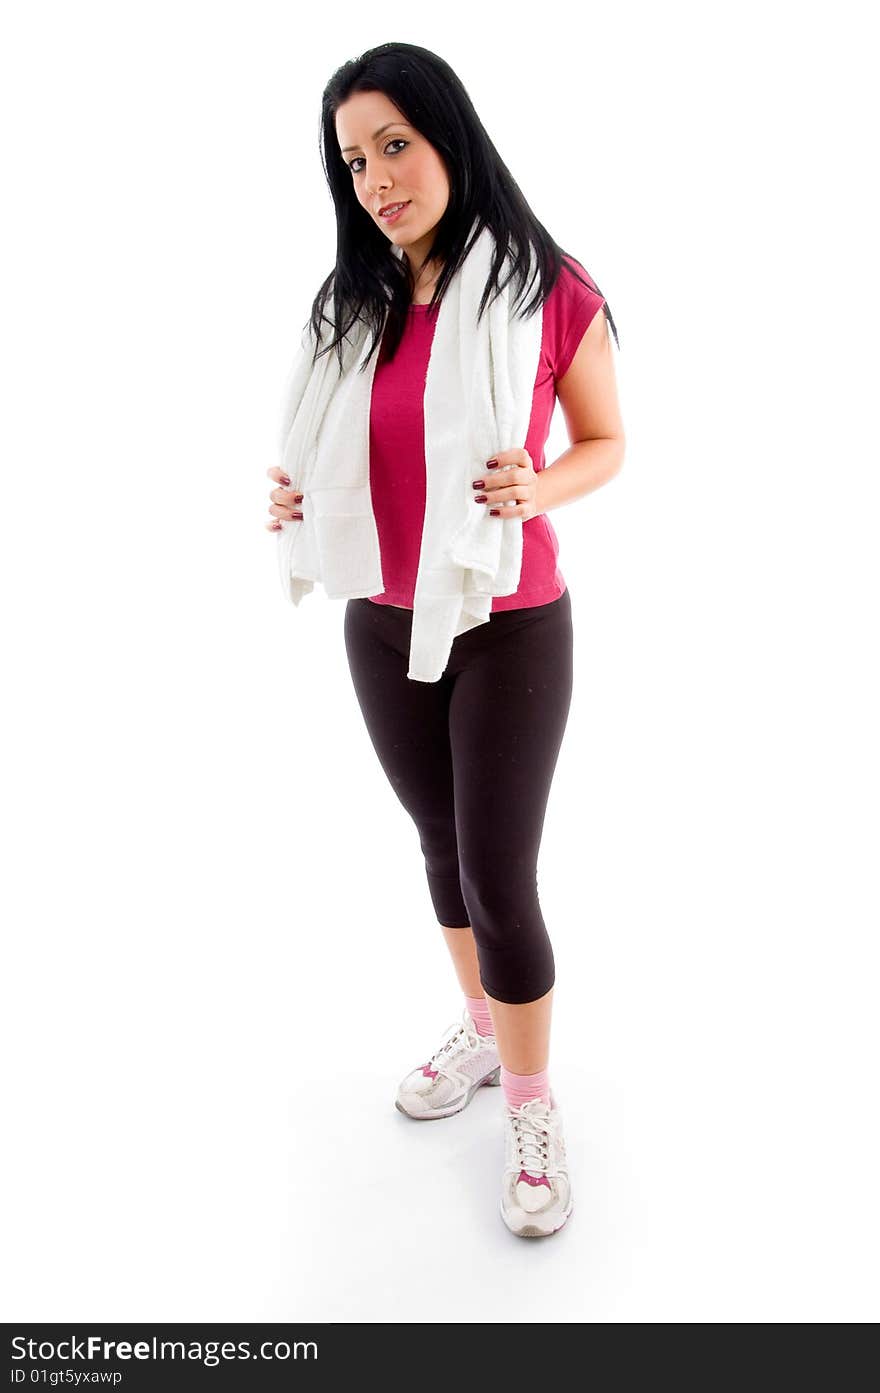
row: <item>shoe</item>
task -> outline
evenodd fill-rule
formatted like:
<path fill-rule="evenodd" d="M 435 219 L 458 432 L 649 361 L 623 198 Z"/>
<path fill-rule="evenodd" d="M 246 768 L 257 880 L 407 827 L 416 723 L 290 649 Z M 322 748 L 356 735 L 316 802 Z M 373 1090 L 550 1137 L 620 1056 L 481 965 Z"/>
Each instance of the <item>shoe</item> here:
<path fill-rule="evenodd" d="M 523 1237 L 549 1236 L 563 1226 L 573 1209 L 560 1108 L 556 1105 L 550 1106 L 541 1099 L 532 1099 L 515 1109 L 508 1105 L 505 1110 L 505 1165 L 502 1177 L 501 1216 L 512 1234 Z"/>
<path fill-rule="evenodd" d="M 479 1034 L 469 1011 L 465 1006 L 461 1022 L 455 1022 L 447 1028 L 440 1045 L 429 1061 L 410 1072 L 400 1084 L 395 1105 L 400 1111 L 417 1120 L 427 1120 L 448 1117 L 465 1108 L 478 1088 L 484 1085 L 500 1085 L 500 1059 L 494 1037 Z"/>

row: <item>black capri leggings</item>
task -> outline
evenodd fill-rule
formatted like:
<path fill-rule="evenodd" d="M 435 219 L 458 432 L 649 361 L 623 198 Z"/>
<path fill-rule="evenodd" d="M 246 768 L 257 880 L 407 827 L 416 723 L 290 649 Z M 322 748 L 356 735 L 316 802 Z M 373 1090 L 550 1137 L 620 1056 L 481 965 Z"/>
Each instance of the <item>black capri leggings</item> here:
<path fill-rule="evenodd" d="M 395 793 L 418 829 L 430 894 L 439 924 L 450 928 L 471 926 L 475 941 L 482 985 L 488 996 L 514 1005 L 540 999 L 555 983 L 555 963 L 537 892 L 537 861 L 550 787 L 568 716 L 572 693 L 573 647 L 570 598 L 567 588 L 557 600 L 535 607 L 493 611 L 487 621 L 455 637 L 447 666 L 438 682 L 427 683 L 407 678 L 412 611 L 357 598 L 346 601 L 344 639 L 355 691 L 374 749 Z"/>

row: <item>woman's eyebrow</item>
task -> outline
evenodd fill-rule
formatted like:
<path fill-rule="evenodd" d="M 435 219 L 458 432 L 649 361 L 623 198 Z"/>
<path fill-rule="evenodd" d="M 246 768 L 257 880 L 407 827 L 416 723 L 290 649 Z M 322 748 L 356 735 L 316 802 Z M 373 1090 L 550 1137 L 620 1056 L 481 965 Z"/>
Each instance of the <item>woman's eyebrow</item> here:
<path fill-rule="evenodd" d="M 372 137 L 373 141 L 377 140 L 382 133 L 393 126 L 400 125 L 409 127 L 407 123 L 394 121 L 387 123 L 374 133 Z M 343 147 L 341 151 L 343 154 L 362 147 L 355 146 Z"/>

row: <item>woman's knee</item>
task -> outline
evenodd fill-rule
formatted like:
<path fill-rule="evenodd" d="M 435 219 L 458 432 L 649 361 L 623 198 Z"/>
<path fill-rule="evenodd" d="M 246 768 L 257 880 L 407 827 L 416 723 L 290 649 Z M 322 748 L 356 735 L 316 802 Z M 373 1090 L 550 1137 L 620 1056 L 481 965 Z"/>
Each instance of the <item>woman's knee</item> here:
<path fill-rule="evenodd" d="M 445 817 L 440 815 L 418 819 L 418 827 L 428 886 L 438 923 L 449 926 L 462 926 L 468 923 L 467 910 L 461 892 L 454 815 Z"/>
<path fill-rule="evenodd" d="M 458 877 L 459 873 L 458 853 L 454 815 L 440 812 L 432 815 L 421 813 L 416 820 L 421 850 L 424 858 L 426 868 L 429 873 L 438 877 Z"/>
<path fill-rule="evenodd" d="M 503 852 L 489 872 L 481 870 L 477 875 L 463 867 L 459 871 L 462 893 L 469 910 L 475 938 L 484 940 L 488 946 L 502 946 L 509 942 L 543 935 L 545 931 L 538 896 L 535 871 L 513 873 L 505 867 Z"/>

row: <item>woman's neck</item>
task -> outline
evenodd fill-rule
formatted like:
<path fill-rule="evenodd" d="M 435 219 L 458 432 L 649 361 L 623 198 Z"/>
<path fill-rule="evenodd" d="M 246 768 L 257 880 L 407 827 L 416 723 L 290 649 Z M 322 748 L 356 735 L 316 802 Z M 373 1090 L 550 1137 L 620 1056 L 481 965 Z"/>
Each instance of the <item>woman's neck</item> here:
<path fill-rule="evenodd" d="M 434 289 L 442 271 L 442 267 L 426 262 L 415 275 L 415 286 L 412 298 L 412 304 L 425 304 L 430 302 Z"/>

